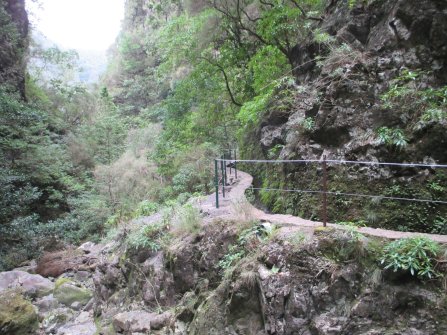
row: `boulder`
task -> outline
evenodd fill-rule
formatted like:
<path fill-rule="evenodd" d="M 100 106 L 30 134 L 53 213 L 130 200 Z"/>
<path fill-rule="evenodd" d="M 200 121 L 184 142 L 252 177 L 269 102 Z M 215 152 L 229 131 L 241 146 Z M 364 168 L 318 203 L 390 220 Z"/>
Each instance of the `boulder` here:
<path fill-rule="evenodd" d="M 0 293 L 0 334 L 11 334 L 18 335 L 34 333 L 37 329 L 39 324 L 38 320 L 38 316 L 35 309 L 31 303 L 24 299 L 20 293 L 13 291 L 4 291 Z"/>
<path fill-rule="evenodd" d="M 92 297 L 92 292 L 84 288 L 76 286 L 69 282 L 65 282 L 59 286 L 54 290 L 54 297 L 61 303 L 67 306 L 72 306 L 76 302 L 80 303 L 81 305 L 85 305 L 89 302 Z"/>
<path fill-rule="evenodd" d="M 123 332 L 126 334 L 139 332 L 146 333 L 152 330 L 158 330 L 168 325 L 170 320 L 172 316 L 171 313 L 167 312 L 160 314 L 145 312 L 147 311 L 138 310 L 136 311 L 126 312 L 117 314 L 113 319 L 113 326 L 116 332 Z"/>
<path fill-rule="evenodd" d="M 0 273 L 0 292 L 10 289 L 19 289 L 23 291 L 27 296 L 34 297 L 42 297 L 49 294 L 54 288 L 54 283 L 48 279 L 41 277 L 43 276 L 31 274 L 27 272 L 14 270 Z"/>
<path fill-rule="evenodd" d="M 57 335 L 93 335 L 97 333 L 97 329 L 93 317 L 87 312 L 82 312 L 73 322 L 63 326 L 57 331 Z"/>
<path fill-rule="evenodd" d="M 57 333 L 58 329 L 66 325 L 69 320 L 73 318 L 74 314 L 74 311 L 68 308 L 56 308 L 46 313 L 42 319 L 41 325 L 46 334 L 52 334 Z"/>
<path fill-rule="evenodd" d="M 39 315 L 43 317 L 44 315 L 57 308 L 59 304 L 52 294 L 49 295 L 41 298 L 35 301 L 33 304 L 37 307 Z"/>

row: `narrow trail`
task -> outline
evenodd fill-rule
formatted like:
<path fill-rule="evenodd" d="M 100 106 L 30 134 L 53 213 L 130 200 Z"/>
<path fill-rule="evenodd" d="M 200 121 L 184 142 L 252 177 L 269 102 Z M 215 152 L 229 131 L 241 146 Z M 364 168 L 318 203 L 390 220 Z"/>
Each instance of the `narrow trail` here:
<path fill-rule="evenodd" d="M 312 234 L 316 227 L 321 227 L 324 223 L 303 219 L 292 215 L 274 214 L 266 213 L 250 204 L 245 195 L 245 191 L 252 186 L 253 177 L 247 173 L 238 170 L 238 177 L 236 181 L 233 175 L 229 175 L 229 179 L 230 186 L 226 186 L 226 196 L 224 199 L 221 190 L 219 192 L 219 208 L 215 208 L 215 192 L 203 199 L 199 200 L 196 205 L 204 214 L 206 223 L 220 218 L 229 220 L 252 219 L 273 223 L 283 228 L 283 234 L 295 231 L 301 231 Z M 360 227 L 357 232 L 367 235 L 392 239 L 396 239 L 419 236 L 424 236 L 441 243 L 447 243 L 447 235 L 430 234 L 394 231 L 376 228 L 364 227 Z M 328 226 L 340 229 L 346 229 L 346 226 L 328 223 Z"/>

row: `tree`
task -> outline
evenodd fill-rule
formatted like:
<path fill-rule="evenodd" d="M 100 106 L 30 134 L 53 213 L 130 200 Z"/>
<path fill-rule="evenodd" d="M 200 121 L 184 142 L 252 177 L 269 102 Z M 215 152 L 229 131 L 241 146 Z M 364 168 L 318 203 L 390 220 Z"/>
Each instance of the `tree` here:
<path fill-rule="evenodd" d="M 262 0 L 258 2 L 250 0 L 213 0 L 213 6 L 217 11 L 221 13 L 228 23 L 227 28 L 228 37 L 234 39 L 239 46 L 244 44 L 243 40 L 249 37 L 255 39 L 258 43 L 268 46 L 274 46 L 284 54 L 288 61 L 292 71 L 296 69 L 296 46 L 307 37 L 310 28 L 309 21 L 321 21 L 322 18 L 312 15 L 322 7 L 322 1 L 318 0 L 288 0 L 266 1 Z"/>

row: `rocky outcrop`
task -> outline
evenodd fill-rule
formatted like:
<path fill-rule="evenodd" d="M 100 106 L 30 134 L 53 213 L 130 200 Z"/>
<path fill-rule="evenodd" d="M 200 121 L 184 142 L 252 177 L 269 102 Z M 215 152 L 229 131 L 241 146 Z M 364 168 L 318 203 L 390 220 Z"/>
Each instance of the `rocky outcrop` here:
<path fill-rule="evenodd" d="M 334 228 L 318 229 L 288 226 L 277 229 L 266 223 L 209 220 L 200 233 L 184 234 L 171 239 L 168 245 L 158 251 L 128 248 L 121 238 L 105 245 L 95 245 L 96 256 L 100 261 L 94 272 L 69 270 L 54 281 L 17 270 L 0 274 L 0 298 L 9 304 L 0 304 L 0 332 L 23 334 L 38 331 L 42 333 L 92 335 L 96 333 L 111 334 L 251 334 L 262 335 L 275 334 L 336 335 L 341 334 L 364 335 L 376 335 L 388 332 L 409 335 L 419 334 L 430 335 L 447 333 L 447 308 L 444 303 L 446 296 L 439 279 L 422 282 L 408 272 L 394 272 L 384 269 L 379 262 L 379 253 L 385 242 L 379 238 L 362 236 L 358 230 Z M 441 263 L 437 270 L 444 271 Z"/>
<path fill-rule="evenodd" d="M 343 254 L 342 246 L 348 237 L 341 234 L 328 231 L 321 233 L 317 237 L 297 245 L 286 241 L 278 241 L 265 246 L 257 261 L 247 267 L 242 266 L 235 269 L 230 280 L 223 281 L 197 309 L 194 319 L 189 328 L 189 334 L 302 334 L 310 335 L 354 334 L 384 334 L 391 330 L 397 334 L 441 334 L 446 332 L 447 324 L 438 321 L 445 318 L 447 311 L 442 302 L 444 294 L 429 286 L 422 287 L 418 281 L 402 275 L 396 276 L 392 273 L 383 272 L 379 269 L 371 270 L 371 265 L 365 267 L 369 257 L 367 253 L 358 258 L 357 251 L 352 250 L 350 255 Z M 346 257 L 343 262 L 334 260 Z"/>
<path fill-rule="evenodd" d="M 112 325 L 115 332 L 126 334 L 136 333 L 173 334 L 325 334 L 381 334 L 391 329 L 397 334 L 440 334 L 447 331 L 447 310 L 443 304 L 445 296 L 439 289 L 440 282 L 424 283 L 406 273 L 392 273 L 380 267 L 377 256 L 377 245 L 384 243 L 379 239 L 360 237 L 349 231 L 337 230 L 317 230 L 314 235 L 285 227 L 277 233 L 277 237 L 262 243 L 262 226 L 240 228 L 238 223 L 217 221 L 208 223 L 200 234 L 187 235 L 171 242 L 169 247 L 163 251 L 133 250 L 109 247 L 95 273 L 95 310 L 101 329 L 109 329 Z M 242 239 L 244 244 L 244 251 L 233 249 Z M 234 259 L 230 266 L 221 261 Z"/>
<path fill-rule="evenodd" d="M 321 44 L 315 54 L 315 40 L 300 44 L 298 56 L 304 66 L 297 69 L 297 84 L 281 88 L 293 99 L 287 112 L 281 106 L 288 105 L 276 96 L 256 129 L 246 135 L 241 149 L 246 159 L 321 160 L 325 155 L 328 159 L 361 161 L 447 163 L 446 147 L 447 141 L 446 104 L 427 104 L 422 97 L 430 91 L 440 89 L 447 84 L 447 5 L 446 1 L 428 0 L 355 1 L 351 9 L 345 0 L 331 1 L 318 28 L 328 34 L 330 42 Z M 445 198 L 445 192 L 434 194 L 428 184 L 442 183 L 445 178 L 443 172 L 429 169 L 411 169 L 370 166 L 344 166 L 329 164 L 329 187 L 333 191 L 379 195 L 385 194 L 411 198 L 436 197 Z M 425 207 L 415 204 L 389 202 L 375 208 L 364 199 L 344 198 L 331 202 L 329 213 L 331 221 L 369 220 L 368 225 L 397 229 L 402 226 L 411 231 L 438 232 L 432 230 L 438 217 L 446 216 L 445 206 L 436 206 L 427 216 Z M 321 177 L 315 165 L 284 165 L 275 168 L 255 171 L 255 167 L 251 170 L 256 182 L 272 188 L 301 189 L 321 189 Z M 262 197 L 263 202 L 272 211 L 297 215 L 320 220 L 320 211 L 314 211 L 318 199 L 292 193 L 280 193 Z M 378 131 L 383 127 L 394 130 L 405 139 L 405 143 L 394 144 L 390 138 L 381 138 Z M 424 114 L 433 107 L 442 115 L 435 120 Z M 397 184 L 406 189 L 394 192 L 389 189 Z M 401 79 L 409 71 L 418 78 Z M 403 87 L 404 93 L 395 87 Z"/>
<path fill-rule="evenodd" d="M 218 222 L 214 225 L 206 226 L 203 232 L 197 235 L 186 235 L 171 242 L 170 247 L 162 251 L 155 252 L 147 250 L 136 251 L 131 249 L 109 249 L 108 254 L 98 266 L 94 275 L 95 293 L 95 312 L 102 317 L 104 325 L 119 322 L 114 320 L 115 316 L 124 310 L 141 311 L 144 307 L 156 310 L 173 308 L 181 301 L 183 296 L 188 296 L 195 291 L 207 290 L 211 287 L 215 287 L 220 282 L 220 272 L 217 266 L 218 262 L 224 255 L 228 247 L 236 238 L 234 227 L 230 226 L 225 226 L 223 222 Z M 183 316 L 187 319 L 188 312 L 184 310 Z M 123 323 L 119 323 L 121 328 L 127 330 Z M 127 314 L 122 317 L 126 320 Z"/>
<path fill-rule="evenodd" d="M 58 272 L 61 276 L 56 279 L 49 279 L 37 274 L 31 274 L 19 269 L 0 273 L 0 334 L 28 334 L 93 335 L 97 333 L 97 328 L 94 319 L 93 310 L 92 291 L 93 285 L 92 272 L 79 270 L 77 266 L 73 266 L 74 262 L 68 262 L 69 267 L 58 266 Z M 77 254 L 77 259 L 83 255 L 89 255 L 95 259 L 104 246 L 91 244 L 81 246 L 77 253 L 72 250 L 57 253 L 60 255 L 71 255 L 73 261 L 73 255 Z M 54 262 L 40 263 L 40 269 L 42 270 L 42 264 L 50 264 L 49 269 L 54 270 Z M 57 264 L 62 264 L 58 257 Z M 65 272 L 60 273 L 63 267 Z M 79 265 L 85 264 L 81 261 Z"/>

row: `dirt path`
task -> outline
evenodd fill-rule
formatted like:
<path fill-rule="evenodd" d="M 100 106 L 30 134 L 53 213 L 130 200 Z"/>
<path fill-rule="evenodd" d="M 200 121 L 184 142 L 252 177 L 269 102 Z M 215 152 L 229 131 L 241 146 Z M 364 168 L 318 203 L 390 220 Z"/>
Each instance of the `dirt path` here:
<path fill-rule="evenodd" d="M 223 197 L 221 188 L 219 191 L 219 208 L 215 208 L 215 192 L 203 199 L 198 200 L 197 206 L 205 215 L 205 220 L 210 221 L 217 218 L 233 219 L 235 220 L 243 218 L 248 219 L 255 219 L 274 223 L 285 228 L 284 234 L 288 231 L 297 231 L 301 230 L 308 233 L 313 231 L 316 227 L 321 227 L 323 224 L 319 222 L 307 220 L 291 215 L 273 214 L 269 214 L 251 205 L 245 198 L 245 192 L 252 184 L 253 179 L 251 175 L 242 171 L 238 171 L 238 179 L 234 181 L 234 174 L 229 176 L 230 186 L 226 188 L 226 198 Z M 430 238 L 435 241 L 442 243 L 447 243 L 447 235 L 443 235 L 403 232 L 365 227 L 357 229 L 359 232 L 367 235 L 395 239 L 418 236 L 425 236 Z M 335 224 L 328 224 L 328 226 L 342 229 L 346 228 L 344 226 Z"/>

